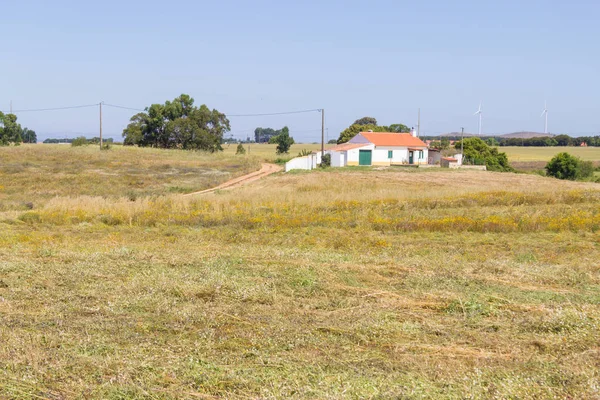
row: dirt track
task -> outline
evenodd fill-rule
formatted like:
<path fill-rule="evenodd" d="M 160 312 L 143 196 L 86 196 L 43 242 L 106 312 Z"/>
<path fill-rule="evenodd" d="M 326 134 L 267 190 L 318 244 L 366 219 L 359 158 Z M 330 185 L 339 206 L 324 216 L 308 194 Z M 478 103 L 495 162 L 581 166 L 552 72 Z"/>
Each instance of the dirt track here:
<path fill-rule="evenodd" d="M 275 164 L 263 163 L 261 169 L 252 173 L 238 177 L 234 179 L 225 182 L 216 187 L 196 192 L 188 193 L 183 196 L 189 196 L 210 193 L 218 190 L 229 189 L 245 185 L 269 175 L 278 172 L 283 168 Z"/>

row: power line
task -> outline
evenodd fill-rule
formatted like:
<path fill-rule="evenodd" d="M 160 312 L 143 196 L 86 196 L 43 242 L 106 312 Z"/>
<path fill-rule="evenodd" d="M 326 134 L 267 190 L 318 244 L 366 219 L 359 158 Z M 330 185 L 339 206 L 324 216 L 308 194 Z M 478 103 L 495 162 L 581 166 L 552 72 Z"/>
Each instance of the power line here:
<path fill-rule="evenodd" d="M 269 113 L 247 114 L 224 114 L 228 117 L 248 117 L 267 116 L 282 115 L 295 114 L 306 113 L 315 112 L 319 112 L 322 110 L 320 109 L 312 109 L 308 110 L 292 111 L 283 112 Z"/>
<path fill-rule="evenodd" d="M 72 109 L 88 108 L 93 107 L 97 107 L 98 103 L 94 104 L 85 105 L 71 106 L 59 107 L 51 108 L 29 109 L 19 110 L 15 110 L 11 112 L 13 113 L 34 112 L 50 111 L 54 111 Z"/>
<path fill-rule="evenodd" d="M 110 104 L 106 103 L 104 103 L 105 106 L 122 109 L 137 111 L 140 111 L 143 112 L 147 110 L 135 108 L 123 106 Z"/>

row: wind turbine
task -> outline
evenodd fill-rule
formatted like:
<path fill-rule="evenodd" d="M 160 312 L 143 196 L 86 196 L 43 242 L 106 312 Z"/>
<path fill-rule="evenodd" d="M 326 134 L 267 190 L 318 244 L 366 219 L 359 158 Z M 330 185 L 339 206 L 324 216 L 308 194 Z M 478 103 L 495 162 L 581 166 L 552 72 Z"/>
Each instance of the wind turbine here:
<path fill-rule="evenodd" d="M 479 129 L 478 133 L 480 137 L 482 133 L 482 103 L 481 101 L 478 110 L 474 115 L 479 115 Z"/>
<path fill-rule="evenodd" d="M 548 115 L 547 102 L 545 102 L 544 109 L 540 117 L 546 116 L 545 117 L 545 128 L 544 133 L 547 134 L 548 132 Z"/>

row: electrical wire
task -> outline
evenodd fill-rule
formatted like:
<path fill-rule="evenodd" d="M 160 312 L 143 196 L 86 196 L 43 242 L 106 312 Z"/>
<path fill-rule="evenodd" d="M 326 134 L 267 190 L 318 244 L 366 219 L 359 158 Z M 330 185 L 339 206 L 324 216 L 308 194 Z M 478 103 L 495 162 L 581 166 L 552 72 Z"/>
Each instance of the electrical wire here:
<path fill-rule="evenodd" d="M 122 109 L 137 111 L 143 112 L 146 111 L 146 110 L 129 107 L 117 105 L 110 104 L 106 103 L 101 103 L 104 105 L 110 107 Z"/>
<path fill-rule="evenodd" d="M 34 112 L 51 111 L 74 109 L 86 108 L 95 107 L 99 106 L 98 102 L 97 104 L 82 105 L 74 106 L 59 107 L 51 108 L 30 109 L 18 110 L 13 110 L 12 113 Z M 4 111 L 4 113 L 10 113 L 10 111 Z"/>

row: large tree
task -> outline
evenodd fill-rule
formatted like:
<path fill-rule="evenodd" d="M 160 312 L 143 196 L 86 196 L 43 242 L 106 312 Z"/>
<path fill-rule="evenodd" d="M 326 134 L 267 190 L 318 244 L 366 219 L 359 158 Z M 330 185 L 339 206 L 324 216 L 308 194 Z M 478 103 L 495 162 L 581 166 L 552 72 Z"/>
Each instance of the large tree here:
<path fill-rule="evenodd" d="M 194 99 L 188 95 L 183 94 L 172 101 L 168 101 L 163 104 L 154 104 L 146 108 L 145 112 L 136 114 L 130 120 L 130 124 L 123 130 L 124 144 L 129 145 L 147 146 L 163 148 L 180 148 L 184 149 L 214 151 L 222 150 L 221 143 L 224 134 L 230 130 L 230 124 L 225 115 L 215 110 L 210 110 L 205 104 L 198 107 L 194 106 Z"/>
<path fill-rule="evenodd" d="M 6 146 L 12 144 L 19 145 L 22 141 L 22 130 L 21 126 L 17 122 L 17 116 L 13 114 L 4 114 L 0 111 L 0 146 Z"/>
<path fill-rule="evenodd" d="M 280 135 L 276 136 L 277 147 L 276 150 L 278 154 L 288 153 L 291 146 L 295 143 L 294 139 L 290 136 L 289 132 L 289 128 L 286 126 L 282 128 Z"/>
<path fill-rule="evenodd" d="M 36 132 L 25 127 L 22 131 L 21 135 L 24 143 L 37 143 L 37 139 Z"/>

